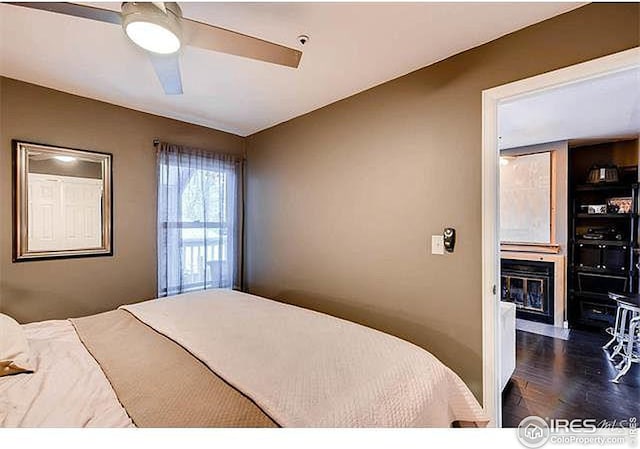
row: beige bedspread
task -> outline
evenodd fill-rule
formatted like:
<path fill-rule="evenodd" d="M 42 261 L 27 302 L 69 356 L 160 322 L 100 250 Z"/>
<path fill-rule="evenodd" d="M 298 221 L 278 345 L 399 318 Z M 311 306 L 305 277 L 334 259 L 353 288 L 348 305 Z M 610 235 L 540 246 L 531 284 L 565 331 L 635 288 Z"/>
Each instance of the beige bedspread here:
<path fill-rule="evenodd" d="M 213 290 L 149 301 L 102 314 L 68 321 L 49 321 L 24 325 L 36 367 L 35 373 L 0 377 L 0 427 L 124 427 L 136 425 L 146 427 L 235 427 L 447 427 L 456 422 L 483 423 L 487 420 L 479 404 L 458 376 L 425 350 L 392 336 L 337 318 L 258 297 L 226 290 Z"/>
<path fill-rule="evenodd" d="M 144 302 L 123 307 L 152 328 L 175 341 L 204 363 L 220 377 L 250 398 L 267 414 L 282 427 L 449 427 L 454 421 L 487 422 L 485 414 L 472 394 L 458 376 L 427 351 L 408 342 L 370 328 L 323 314 L 259 297 L 230 290 L 208 290 Z"/>
<path fill-rule="evenodd" d="M 124 310 L 116 310 L 96 315 L 71 320 L 82 342 L 100 365 L 110 382 L 118 398 L 137 427 L 276 427 L 275 423 L 247 397 L 229 385 L 179 345 L 150 328 Z"/>

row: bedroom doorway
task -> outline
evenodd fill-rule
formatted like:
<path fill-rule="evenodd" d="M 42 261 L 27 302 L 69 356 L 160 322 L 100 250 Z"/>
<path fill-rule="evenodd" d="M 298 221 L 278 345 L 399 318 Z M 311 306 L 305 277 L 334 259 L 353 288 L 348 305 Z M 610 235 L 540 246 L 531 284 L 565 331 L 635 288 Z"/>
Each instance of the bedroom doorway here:
<path fill-rule="evenodd" d="M 483 91 L 482 200 L 483 268 L 483 386 L 484 408 L 491 417 L 493 426 L 502 427 L 502 391 L 505 384 L 505 372 L 510 372 L 509 357 L 504 355 L 504 338 L 509 331 L 509 326 L 504 327 L 505 319 L 501 317 L 501 302 L 506 285 L 508 290 L 512 282 L 512 292 L 533 292 L 520 294 L 534 299 L 531 304 L 518 304 L 519 316 L 524 311 L 534 327 L 548 326 L 561 334 L 568 328 L 567 311 L 549 303 L 547 298 L 563 291 L 559 287 L 571 280 L 564 280 L 565 268 L 562 264 L 553 263 L 561 245 L 555 241 L 557 227 L 567 223 L 567 217 L 559 217 L 553 210 L 558 205 L 548 204 L 549 214 L 534 220 L 539 226 L 523 239 L 534 244 L 542 255 L 536 267 L 525 267 L 520 258 L 514 257 L 510 264 L 501 266 L 500 191 L 500 168 L 510 164 L 512 168 L 518 165 L 532 164 L 537 167 L 549 167 L 549 172 L 540 174 L 540 179 L 553 178 L 557 174 L 552 170 L 559 165 L 552 160 L 559 152 L 539 148 L 529 154 L 536 154 L 535 158 L 521 158 L 522 154 L 507 154 L 501 159 L 500 150 L 514 147 L 501 143 L 501 122 L 499 111 L 503 106 L 532 98 L 559 88 L 568 88 L 604 77 L 636 71 L 640 74 L 640 47 L 628 50 Z M 501 240 L 508 240 L 514 245 L 509 248 L 515 255 L 527 251 L 517 244 L 520 236 L 519 232 L 527 232 L 527 226 L 518 227 L 517 222 L 532 223 L 516 215 L 504 219 L 510 223 L 511 238 Z M 541 189 L 552 189 L 552 183 L 543 183 Z M 522 275 L 522 270 L 534 270 L 538 270 L 533 275 L 528 271 L 526 276 Z M 529 201 L 545 201 L 545 194 Z M 633 233 L 637 235 L 637 223 Z"/>

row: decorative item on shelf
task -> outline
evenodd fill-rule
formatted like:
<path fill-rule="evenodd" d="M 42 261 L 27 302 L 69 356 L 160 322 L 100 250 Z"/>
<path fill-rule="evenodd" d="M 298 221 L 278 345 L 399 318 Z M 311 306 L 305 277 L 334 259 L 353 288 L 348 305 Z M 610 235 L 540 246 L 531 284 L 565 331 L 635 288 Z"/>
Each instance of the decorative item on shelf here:
<path fill-rule="evenodd" d="M 593 165 L 590 170 L 587 177 L 587 183 L 591 184 L 610 183 L 618 183 L 620 179 L 619 175 L 619 171 L 617 166 L 613 165 L 605 166 L 601 166 Z"/>
<path fill-rule="evenodd" d="M 611 198 L 607 200 L 607 209 L 608 213 L 615 214 L 630 214 L 632 210 L 633 201 L 631 197 L 623 197 L 619 198 Z"/>
<path fill-rule="evenodd" d="M 590 231 L 582 235 L 582 238 L 588 240 L 604 240 L 605 238 L 605 234 L 601 233 L 593 232 L 592 230 L 588 230 Z"/>
<path fill-rule="evenodd" d="M 597 227 L 593 228 L 588 228 L 586 233 L 582 234 L 581 238 L 588 240 L 614 240 L 621 241 L 624 237 L 622 233 L 618 231 L 615 227 Z"/>
<path fill-rule="evenodd" d="M 605 204 L 599 204 L 595 205 L 582 205 L 581 207 L 582 211 L 587 213 L 588 214 L 606 214 L 607 212 L 607 205 Z"/>

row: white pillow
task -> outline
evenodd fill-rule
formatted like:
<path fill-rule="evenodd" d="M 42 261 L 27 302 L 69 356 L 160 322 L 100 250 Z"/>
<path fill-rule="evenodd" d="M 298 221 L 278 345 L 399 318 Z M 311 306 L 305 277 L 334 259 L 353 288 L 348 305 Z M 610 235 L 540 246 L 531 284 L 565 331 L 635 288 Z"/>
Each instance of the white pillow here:
<path fill-rule="evenodd" d="M 0 313 L 0 377 L 5 375 L 33 371 L 29 358 L 29 348 L 27 339 L 21 326 L 12 318 L 6 315 Z"/>

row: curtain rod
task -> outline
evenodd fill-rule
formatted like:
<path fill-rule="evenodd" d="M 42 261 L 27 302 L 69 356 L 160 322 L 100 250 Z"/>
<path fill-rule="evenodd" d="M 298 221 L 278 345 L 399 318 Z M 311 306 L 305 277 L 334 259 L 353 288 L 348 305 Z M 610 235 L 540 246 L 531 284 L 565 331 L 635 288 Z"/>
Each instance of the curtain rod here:
<path fill-rule="evenodd" d="M 154 140 L 153 138 L 153 145 L 157 147 L 160 143 L 161 142 L 160 139 L 155 138 Z M 243 162 L 247 160 L 246 159 L 245 155 L 240 156 L 240 157 Z M 234 154 L 229 154 L 227 155 L 234 156 L 238 156 Z M 221 153 L 224 154 L 228 154 L 226 153 Z"/>

